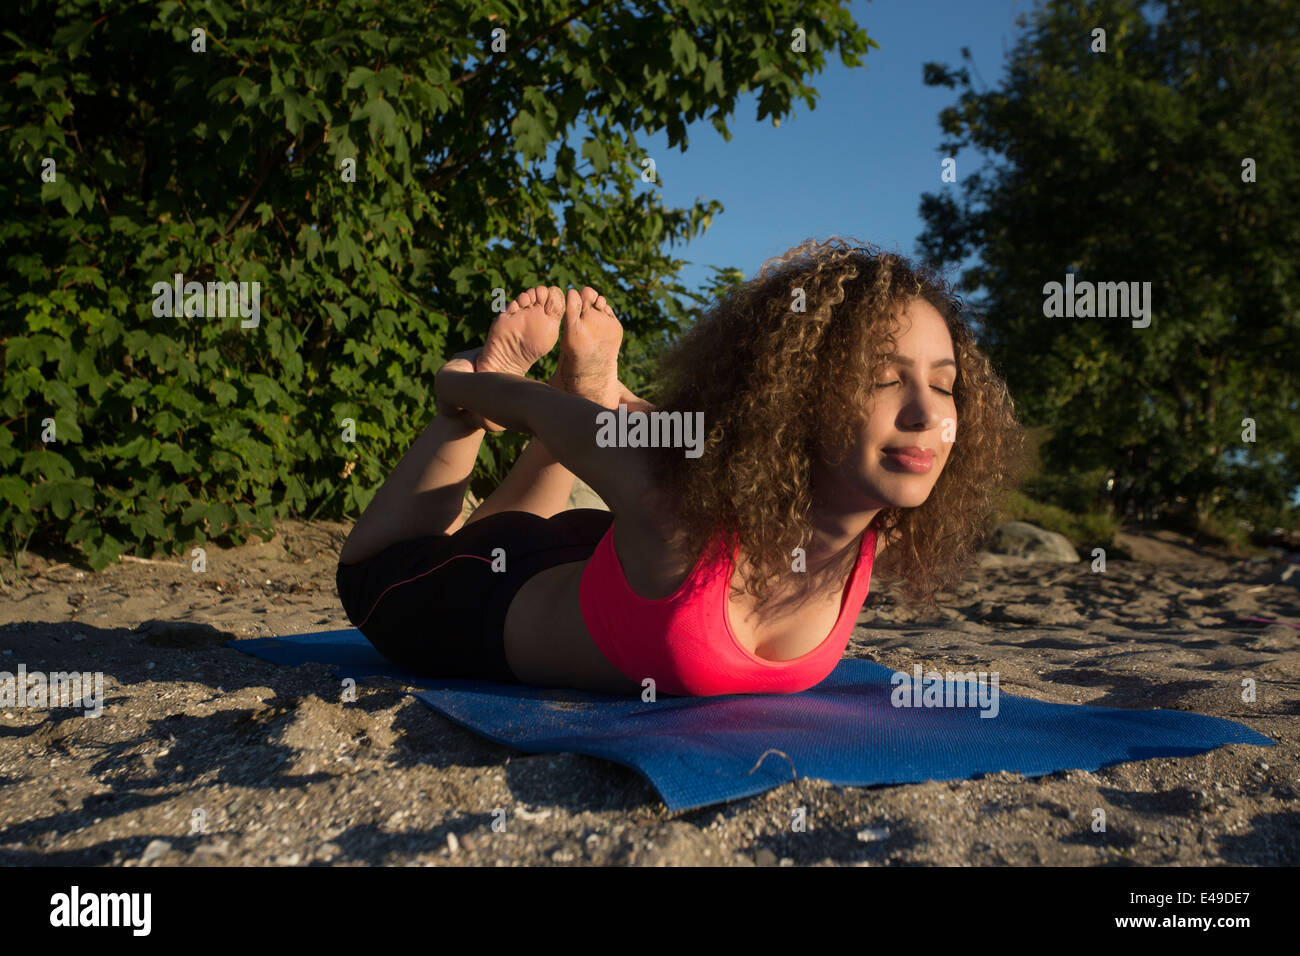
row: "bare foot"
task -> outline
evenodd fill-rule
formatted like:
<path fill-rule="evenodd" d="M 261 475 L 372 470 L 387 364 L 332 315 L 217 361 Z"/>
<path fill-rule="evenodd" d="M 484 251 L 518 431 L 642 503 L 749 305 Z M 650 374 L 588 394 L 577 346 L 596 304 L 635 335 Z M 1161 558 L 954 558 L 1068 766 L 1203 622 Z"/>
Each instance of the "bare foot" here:
<path fill-rule="evenodd" d="M 622 388 L 618 380 L 617 360 L 623 332 L 621 324 L 603 297 L 590 287 L 585 287 L 580 294 L 571 288 L 567 294 L 561 356 L 556 374 L 551 381 L 552 385 L 607 407 L 617 407 Z"/>
<path fill-rule="evenodd" d="M 618 404 L 626 404 L 630 411 L 652 412 L 656 410 L 655 406 L 631 392 L 620 380 L 617 384 L 618 396 L 617 400 Z"/>
<path fill-rule="evenodd" d="M 564 295 L 558 287 L 537 286 L 522 293 L 494 321 L 488 332 L 485 344 L 475 361 L 475 371 L 502 372 L 524 376 L 537 360 L 551 351 L 559 339 L 561 319 L 565 311 Z M 483 420 L 490 431 L 502 430 L 500 426 Z"/>

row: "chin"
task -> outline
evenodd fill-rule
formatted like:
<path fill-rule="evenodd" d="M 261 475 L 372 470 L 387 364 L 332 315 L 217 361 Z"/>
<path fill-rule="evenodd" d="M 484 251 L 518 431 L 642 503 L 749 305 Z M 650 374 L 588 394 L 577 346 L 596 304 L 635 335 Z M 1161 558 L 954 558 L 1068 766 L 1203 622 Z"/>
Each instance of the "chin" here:
<path fill-rule="evenodd" d="M 933 485 L 928 485 L 921 487 L 891 487 L 879 488 L 875 496 L 888 508 L 913 508 L 918 507 L 926 502 L 933 491 Z"/>

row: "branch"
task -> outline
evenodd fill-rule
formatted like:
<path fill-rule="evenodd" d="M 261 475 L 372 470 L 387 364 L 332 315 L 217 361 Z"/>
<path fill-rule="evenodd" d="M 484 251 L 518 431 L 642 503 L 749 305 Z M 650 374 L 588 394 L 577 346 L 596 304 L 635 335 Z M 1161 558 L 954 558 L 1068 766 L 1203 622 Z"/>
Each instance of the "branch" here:
<path fill-rule="evenodd" d="M 104 195 L 104 190 L 93 170 L 93 169 L 88 163 L 86 168 L 92 181 L 98 189 L 98 197 L 107 216 L 111 216 Z M 72 137 L 79 155 L 84 155 L 84 151 L 80 142 L 77 130 L 74 128 L 69 131 Z"/>
<path fill-rule="evenodd" d="M 472 152 L 448 171 L 433 174 L 422 183 L 425 190 L 430 191 L 438 189 L 448 181 L 455 178 L 468 164 L 501 144 L 511 136 L 510 128 L 521 110 L 517 109 L 506 122 L 502 131 L 492 138 L 485 144 Z M 558 92 L 559 84 L 548 88 L 544 91 L 549 95 Z M 440 168 L 446 171 L 448 159 Z"/>
<path fill-rule="evenodd" d="M 538 34 L 528 39 L 515 51 L 516 55 L 521 54 L 530 48 L 533 44 L 586 13 L 592 9 L 604 5 L 604 0 L 594 0 L 566 18 L 548 27 Z M 461 85 L 485 71 L 495 70 L 504 58 L 495 58 L 469 72 L 461 75 L 452 81 L 453 85 Z"/>
<path fill-rule="evenodd" d="M 272 160 L 275 155 L 281 155 L 296 145 L 301 135 L 301 131 L 285 149 L 278 149 L 274 148 L 265 155 L 262 162 L 262 170 L 258 180 L 249 194 L 224 228 L 218 239 L 224 239 L 245 212 L 264 184 L 274 166 Z"/>

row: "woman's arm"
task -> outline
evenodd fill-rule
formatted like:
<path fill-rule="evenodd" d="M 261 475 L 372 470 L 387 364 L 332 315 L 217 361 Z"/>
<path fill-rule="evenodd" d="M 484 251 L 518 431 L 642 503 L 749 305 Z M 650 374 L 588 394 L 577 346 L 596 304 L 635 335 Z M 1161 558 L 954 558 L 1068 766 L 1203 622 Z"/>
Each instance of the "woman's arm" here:
<path fill-rule="evenodd" d="M 589 484 L 615 513 L 632 511 L 644 499 L 652 478 L 648 449 L 627 447 L 599 447 L 596 442 L 599 414 L 610 411 L 596 403 L 523 376 L 504 373 L 467 371 L 468 364 L 452 361 L 435 376 L 435 391 L 441 407 L 460 408 L 513 430 L 530 433 L 542 442 L 559 463 Z"/>

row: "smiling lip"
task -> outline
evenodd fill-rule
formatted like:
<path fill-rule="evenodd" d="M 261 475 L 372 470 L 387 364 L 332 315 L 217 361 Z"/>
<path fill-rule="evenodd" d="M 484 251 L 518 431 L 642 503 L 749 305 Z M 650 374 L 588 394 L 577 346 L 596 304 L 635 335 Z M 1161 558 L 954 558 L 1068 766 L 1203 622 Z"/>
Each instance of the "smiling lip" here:
<path fill-rule="evenodd" d="M 915 473 L 927 473 L 933 468 L 934 451 L 921 448 L 917 446 L 906 446 L 908 447 L 888 448 L 881 449 L 887 456 L 908 471 Z"/>

